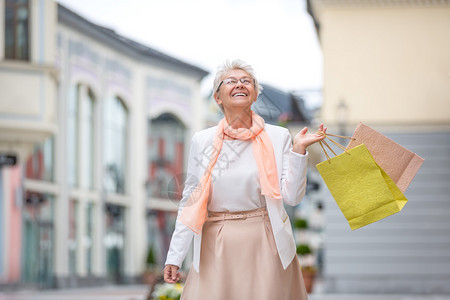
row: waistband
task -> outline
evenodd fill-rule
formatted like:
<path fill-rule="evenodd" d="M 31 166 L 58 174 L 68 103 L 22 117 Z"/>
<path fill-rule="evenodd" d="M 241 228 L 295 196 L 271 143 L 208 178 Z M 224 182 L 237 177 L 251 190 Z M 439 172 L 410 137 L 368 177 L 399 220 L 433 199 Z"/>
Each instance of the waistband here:
<path fill-rule="evenodd" d="M 267 211 L 266 207 L 248 211 L 230 212 L 229 211 L 223 212 L 208 212 L 208 217 L 206 221 L 213 221 L 234 220 L 244 220 L 248 218 L 260 217 L 264 217 L 268 215 L 268 211 Z"/>

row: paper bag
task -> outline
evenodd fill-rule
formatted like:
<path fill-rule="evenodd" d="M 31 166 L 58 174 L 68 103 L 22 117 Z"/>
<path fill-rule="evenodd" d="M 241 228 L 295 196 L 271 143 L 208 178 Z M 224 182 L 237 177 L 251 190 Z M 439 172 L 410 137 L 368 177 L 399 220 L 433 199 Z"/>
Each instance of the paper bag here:
<path fill-rule="evenodd" d="M 389 176 L 376 163 L 364 144 L 362 144 L 328 160 L 320 163 L 316 166 L 332 195 L 348 222 L 352 230 L 359 228 L 377 221 L 400 211 L 405 206 L 407 199 Z"/>
<path fill-rule="evenodd" d="M 376 162 L 389 176 L 403 193 L 406 190 L 412 180 L 417 173 L 424 160 L 424 159 L 378 132 L 362 123 L 359 123 L 352 137 L 353 138 L 348 145 L 346 149 L 351 149 L 361 144 L 364 144 L 372 155 Z"/>

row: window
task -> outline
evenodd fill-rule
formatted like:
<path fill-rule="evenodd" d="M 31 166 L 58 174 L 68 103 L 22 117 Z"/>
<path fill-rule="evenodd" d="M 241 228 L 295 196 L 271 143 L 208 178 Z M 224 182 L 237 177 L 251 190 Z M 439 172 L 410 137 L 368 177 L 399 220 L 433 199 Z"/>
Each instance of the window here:
<path fill-rule="evenodd" d="M 150 121 L 148 130 L 149 134 L 148 139 L 149 152 L 148 171 L 149 185 L 148 196 L 152 197 L 176 200 L 181 200 L 182 187 L 177 183 L 184 182 L 183 170 L 184 148 L 184 143 L 185 129 L 184 125 L 171 114 L 163 114 L 158 117 Z"/>
<path fill-rule="evenodd" d="M 30 51 L 29 46 L 29 0 L 5 0 L 5 58 L 7 59 L 28 60 Z"/>
<path fill-rule="evenodd" d="M 125 236 L 125 219 L 126 209 L 122 206 L 107 204 L 106 209 L 105 222 L 106 220 L 105 229 L 104 244 L 106 252 L 106 264 L 107 274 L 109 278 L 116 283 L 122 283 L 124 278 L 124 266 L 125 244 L 126 237 Z"/>
<path fill-rule="evenodd" d="M 49 137 L 44 142 L 38 143 L 34 146 L 32 154 L 28 158 L 26 164 L 26 177 L 30 179 L 40 180 L 47 181 L 54 181 L 54 174 L 53 170 L 54 162 L 54 137 Z"/>
<path fill-rule="evenodd" d="M 128 113 L 126 108 L 121 99 L 117 97 L 113 97 L 105 102 L 104 117 L 104 150 L 105 183 L 104 181 L 106 191 L 109 192 L 124 194 L 125 192 L 125 182 L 127 163 L 127 149 Z"/>
<path fill-rule="evenodd" d="M 94 115 L 94 97 L 92 91 L 84 87 L 80 92 L 80 110 L 81 114 L 80 118 L 81 148 L 81 157 L 80 161 L 81 173 L 80 184 L 82 188 L 93 189 L 94 185 Z"/>
<path fill-rule="evenodd" d="M 78 202 L 72 198 L 69 202 L 69 216 L 68 220 L 69 224 L 68 233 L 68 247 L 69 273 L 73 275 L 77 273 L 77 250 L 79 246 L 77 235 L 78 235 L 78 226 L 77 222 L 78 208 Z"/>
<path fill-rule="evenodd" d="M 69 185 L 73 187 L 80 187 L 86 189 L 94 189 L 94 150 L 95 128 L 95 98 L 91 89 L 84 85 L 78 85 L 71 88 L 68 99 L 67 120 L 67 151 L 68 179 Z"/>
<path fill-rule="evenodd" d="M 78 107 L 77 103 L 78 95 L 78 86 L 73 86 L 70 90 L 67 106 L 67 154 L 68 176 L 68 182 L 70 186 L 77 186 L 78 180 L 78 157 L 77 153 L 78 145 Z"/>
<path fill-rule="evenodd" d="M 55 232 L 54 220 L 55 212 L 54 206 L 55 200 L 53 195 L 34 192 L 26 190 L 25 193 L 25 200 L 22 212 L 22 260 L 22 265 L 21 276 L 24 283 L 35 283 L 40 288 L 53 288 L 55 283 L 54 278 Z"/>
<path fill-rule="evenodd" d="M 86 227 L 85 236 L 83 242 L 84 248 L 85 246 L 86 256 L 86 271 L 88 275 L 92 275 L 93 271 L 92 267 L 93 263 L 93 253 L 94 231 L 94 204 L 92 203 L 87 203 L 86 208 Z"/>

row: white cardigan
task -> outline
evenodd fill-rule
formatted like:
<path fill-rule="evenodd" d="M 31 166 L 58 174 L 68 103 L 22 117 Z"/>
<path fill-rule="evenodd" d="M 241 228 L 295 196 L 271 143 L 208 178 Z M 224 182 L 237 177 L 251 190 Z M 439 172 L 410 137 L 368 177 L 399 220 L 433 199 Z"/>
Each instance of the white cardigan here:
<path fill-rule="evenodd" d="M 292 206 L 299 204 L 305 193 L 306 184 L 307 155 L 301 155 L 292 151 L 292 143 L 289 131 L 282 127 L 266 124 L 265 129 L 272 141 L 283 200 L 279 200 L 266 196 L 266 205 L 271 222 L 278 253 L 285 270 L 296 255 L 296 248 L 291 226 L 289 219 L 282 202 Z M 218 126 L 199 131 L 193 136 L 189 156 L 186 182 L 178 212 L 178 217 L 192 190 L 196 187 L 208 164 L 211 154 L 214 135 Z M 172 264 L 180 267 L 188 251 L 194 237 L 194 248 L 193 267 L 198 273 L 199 269 L 201 242 L 201 234 L 196 234 L 177 219 L 175 228 L 165 264 Z M 239 184 L 239 177 L 235 181 Z"/>

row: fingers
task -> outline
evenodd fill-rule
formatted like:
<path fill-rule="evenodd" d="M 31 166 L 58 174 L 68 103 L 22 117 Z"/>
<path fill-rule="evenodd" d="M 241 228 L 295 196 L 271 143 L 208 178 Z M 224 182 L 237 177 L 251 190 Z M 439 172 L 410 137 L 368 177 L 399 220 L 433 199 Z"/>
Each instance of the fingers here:
<path fill-rule="evenodd" d="M 168 278 L 164 280 L 169 283 L 175 283 L 177 282 L 178 274 L 177 269 L 178 271 L 178 267 L 172 265 L 168 265 L 167 268 L 167 276 L 164 276 Z"/>
<path fill-rule="evenodd" d="M 179 280 L 179 275 L 180 275 L 178 271 L 178 267 L 176 266 L 171 265 L 171 270 L 172 280 L 176 282 L 177 281 Z"/>
<path fill-rule="evenodd" d="M 179 267 L 174 265 L 166 265 L 164 269 L 164 281 L 168 283 L 174 283 L 178 282 L 180 278 L 180 274 L 178 271 Z"/>
<path fill-rule="evenodd" d="M 324 127 L 324 125 L 322 122 L 319 126 L 319 130 L 317 131 L 321 132 L 326 133 L 327 127 Z M 307 131 L 308 131 L 308 127 L 304 127 L 299 133 L 301 134 L 299 135 L 306 135 Z M 323 135 L 319 135 L 322 137 L 323 137 Z"/>
<path fill-rule="evenodd" d="M 309 128 L 305 127 L 300 131 L 297 134 L 294 138 L 293 144 L 294 148 L 298 150 L 294 152 L 303 153 L 304 151 L 302 150 L 309 146 L 326 138 L 327 137 L 323 134 L 325 133 L 327 129 L 322 122 L 319 126 L 319 127 L 317 132 L 313 134 L 307 134 Z"/>
<path fill-rule="evenodd" d="M 319 132 L 321 132 L 326 133 L 327 127 L 324 127 L 324 126 L 322 122 L 319 126 Z"/>
<path fill-rule="evenodd" d="M 327 127 L 324 127 L 323 123 L 322 122 L 319 126 L 319 131 L 324 132 L 325 133 L 327 129 Z"/>
<path fill-rule="evenodd" d="M 169 282 L 167 283 L 172 283 L 168 281 L 171 280 L 171 269 L 169 265 L 168 265 L 164 267 L 164 274 L 163 272 L 164 281 Z"/>

